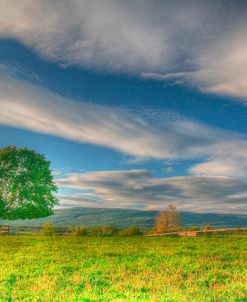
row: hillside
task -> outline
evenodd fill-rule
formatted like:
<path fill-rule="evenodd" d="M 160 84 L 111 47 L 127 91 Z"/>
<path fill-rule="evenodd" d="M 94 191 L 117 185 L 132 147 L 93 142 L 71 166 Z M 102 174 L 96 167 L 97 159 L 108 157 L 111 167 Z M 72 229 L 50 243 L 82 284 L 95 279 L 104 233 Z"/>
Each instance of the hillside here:
<path fill-rule="evenodd" d="M 31 226 L 39 226 L 49 220 L 57 226 L 77 226 L 82 225 L 86 226 L 107 225 L 114 225 L 120 227 L 125 227 L 134 224 L 144 228 L 150 228 L 154 225 L 154 220 L 158 213 L 157 211 L 144 211 L 125 209 L 114 209 L 92 208 L 72 208 L 68 209 L 59 209 L 54 211 L 54 215 L 47 218 L 26 220 L 6 221 L 0 219 L 0 224 Z M 202 225 L 209 224 L 209 223 L 216 227 L 247 227 L 247 215 L 223 214 L 215 214 L 213 213 L 201 214 L 189 212 L 181 212 L 181 218 L 183 226 Z"/>

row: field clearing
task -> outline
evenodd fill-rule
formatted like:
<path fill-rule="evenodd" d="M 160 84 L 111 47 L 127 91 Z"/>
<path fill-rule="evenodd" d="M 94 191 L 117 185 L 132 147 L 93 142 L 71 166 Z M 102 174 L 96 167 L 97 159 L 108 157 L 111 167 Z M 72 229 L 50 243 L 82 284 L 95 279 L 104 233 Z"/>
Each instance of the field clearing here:
<path fill-rule="evenodd" d="M 177 301 L 181 302 L 196 301 L 202 302 L 213 301 L 247 301 L 247 235 L 223 235 L 203 237 L 140 237 L 71 237 L 61 236 L 57 237 L 29 236 L 0 236 L 0 301 L 80 301 L 84 302 L 129 301 L 165 301 Z"/>

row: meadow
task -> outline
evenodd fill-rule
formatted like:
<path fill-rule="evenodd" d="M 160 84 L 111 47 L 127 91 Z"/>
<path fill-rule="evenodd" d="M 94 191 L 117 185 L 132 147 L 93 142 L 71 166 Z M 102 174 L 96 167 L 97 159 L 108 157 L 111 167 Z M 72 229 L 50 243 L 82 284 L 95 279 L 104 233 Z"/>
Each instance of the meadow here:
<path fill-rule="evenodd" d="M 88 237 L 54 236 L 50 237 L 40 236 L 0 236 L 0 301 L 46 301 L 75 301 L 86 302 L 129 301 L 133 302 L 150 301 L 175 301 L 184 302 L 195 301 L 202 302 L 217 301 L 221 302 L 238 301 L 247 301 L 247 234 L 224 235 L 201 237 L 144 237 L 140 236 L 126 237 Z"/>

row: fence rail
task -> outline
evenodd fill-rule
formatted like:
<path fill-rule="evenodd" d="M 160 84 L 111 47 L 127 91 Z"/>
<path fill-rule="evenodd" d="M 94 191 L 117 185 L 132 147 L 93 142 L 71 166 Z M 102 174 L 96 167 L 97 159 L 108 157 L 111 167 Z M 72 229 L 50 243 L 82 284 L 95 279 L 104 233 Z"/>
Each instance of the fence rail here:
<path fill-rule="evenodd" d="M 0 233 L 3 234 L 8 234 L 9 232 L 9 226 L 7 225 L 0 225 Z"/>
<path fill-rule="evenodd" d="M 247 232 L 247 228 L 226 228 L 222 229 L 216 229 L 197 231 L 189 231 L 175 232 L 171 232 L 159 234 L 153 234 L 143 235 L 146 236 L 150 237 L 169 236 L 183 236 L 192 237 L 210 234 L 230 234 L 239 233 L 243 233 Z"/>
<path fill-rule="evenodd" d="M 193 231 L 189 231 L 171 232 L 159 234 L 152 234 L 142 235 L 145 236 L 151 237 L 168 236 L 182 236 L 193 237 L 206 235 L 211 234 L 226 234 L 243 233 L 247 233 L 247 228 L 226 228 L 222 229 L 213 229 L 209 230 Z M 0 225 L 0 235 L 37 235 L 41 233 L 42 231 L 42 226 L 32 226 L 4 225 Z M 54 234 L 57 235 L 65 235 L 69 233 L 69 228 L 67 227 L 54 227 Z"/>
<path fill-rule="evenodd" d="M 42 232 L 42 226 L 27 226 L 9 225 L 11 226 L 6 225 L 2 226 L 0 224 L 0 236 L 1 234 L 20 235 L 33 235 L 38 234 Z M 68 228 L 66 227 L 54 227 L 54 234 L 57 235 L 62 235 L 68 233 Z"/>

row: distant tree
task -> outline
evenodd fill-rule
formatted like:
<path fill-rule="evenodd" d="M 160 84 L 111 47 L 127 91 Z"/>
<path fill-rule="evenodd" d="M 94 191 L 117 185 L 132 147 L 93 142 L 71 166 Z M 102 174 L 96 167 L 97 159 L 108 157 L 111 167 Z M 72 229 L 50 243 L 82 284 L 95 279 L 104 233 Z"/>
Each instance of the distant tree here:
<path fill-rule="evenodd" d="M 175 205 L 169 205 L 167 210 L 168 216 L 168 221 L 169 229 L 177 229 L 180 225 L 181 224 L 180 219 L 180 214 L 177 209 Z"/>
<path fill-rule="evenodd" d="M 169 227 L 168 222 L 168 215 L 167 211 L 160 211 L 158 215 L 155 220 L 155 230 L 159 233 L 165 232 L 168 231 Z"/>
<path fill-rule="evenodd" d="M 55 232 L 53 224 L 51 222 L 47 222 L 43 225 L 42 230 L 42 235 L 47 236 L 53 236 Z"/>
<path fill-rule="evenodd" d="M 53 196 L 53 192 L 57 192 L 57 187 L 54 182 L 50 169 L 50 162 L 46 160 L 44 156 L 39 154 L 34 151 L 26 149 L 19 149 L 15 147 L 8 147 L 0 150 L 0 218 L 13 220 L 18 219 L 27 219 L 45 217 L 51 215 L 53 206 L 58 204 L 58 200 Z"/>
<path fill-rule="evenodd" d="M 181 223 L 180 222 L 180 214 L 177 210 L 176 206 L 174 205 L 168 205 L 168 207 L 165 211 L 161 211 L 157 217 L 156 216 L 155 224 L 155 228 L 157 232 L 162 233 L 160 232 L 165 232 L 171 230 L 177 230 L 179 227 Z"/>

